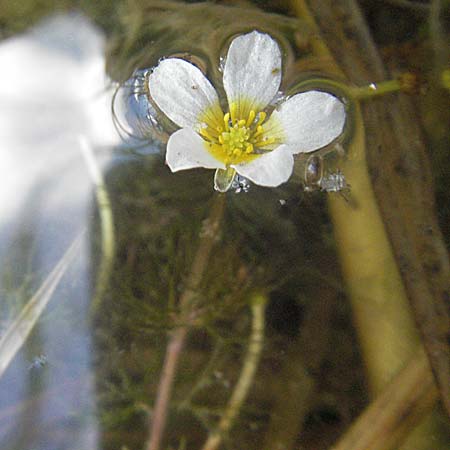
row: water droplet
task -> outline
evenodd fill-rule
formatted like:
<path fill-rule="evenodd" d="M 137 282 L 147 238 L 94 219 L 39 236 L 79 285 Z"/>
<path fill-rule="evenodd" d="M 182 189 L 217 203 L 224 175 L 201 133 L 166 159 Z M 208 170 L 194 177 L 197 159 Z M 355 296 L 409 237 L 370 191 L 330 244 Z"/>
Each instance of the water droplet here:
<path fill-rule="evenodd" d="M 270 106 L 275 106 L 275 107 L 286 101 L 288 97 L 281 91 L 278 91 L 271 101 L 269 102 Z"/>
<path fill-rule="evenodd" d="M 223 73 L 225 66 L 226 61 L 226 57 L 224 56 L 220 56 L 219 60 L 219 64 L 218 68 L 219 72 Z"/>

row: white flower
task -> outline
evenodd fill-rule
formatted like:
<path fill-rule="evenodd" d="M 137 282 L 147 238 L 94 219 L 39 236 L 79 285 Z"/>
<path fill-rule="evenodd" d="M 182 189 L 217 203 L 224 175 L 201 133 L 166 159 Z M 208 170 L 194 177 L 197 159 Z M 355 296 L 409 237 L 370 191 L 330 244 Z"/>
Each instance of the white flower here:
<path fill-rule="evenodd" d="M 229 110 L 224 114 L 214 87 L 197 67 L 183 59 L 169 58 L 161 61 L 149 77 L 149 91 L 152 98 L 165 115 L 181 128 L 170 136 L 167 146 L 166 161 L 172 171 L 201 167 L 216 169 L 216 188 L 218 173 L 225 174 L 231 180 L 236 172 L 259 185 L 275 187 L 288 180 L 292 173 L 295 154 L 314 151 L 328 144 L 342 133 L 346 117 L 344 105 L 333 95 L 317 91 L 310 91 L 294 95 L 279 106 L 268 118 L 265 110 L 278 91 L 281 82 L 282 60 L 279 46 L 269 35 L 254 31 L 234 39 L 229 48 L 223 72 L 223 83 Z"/>

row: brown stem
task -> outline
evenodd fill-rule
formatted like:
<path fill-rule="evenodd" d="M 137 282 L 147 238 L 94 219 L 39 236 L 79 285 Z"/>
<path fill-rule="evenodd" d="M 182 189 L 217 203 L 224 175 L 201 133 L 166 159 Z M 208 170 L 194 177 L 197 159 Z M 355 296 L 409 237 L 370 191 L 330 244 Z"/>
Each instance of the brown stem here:
<path fill-rule="evenodd" d="M 450 416 L 450 348 L 448 341 L 450 330 L 450 311 L 448 297 L 450 290 L 450 262 L 438 219 L 438 211 L 435 203 L 432 172 L 429 157 L 430 153 L 422 127 L 422 121 L 413 99 L 402 94 L 362 103 L 361 108 L 362 118 L 366 132 L 364 144 L 368 169 L 379 215 L 382 220 L 419 330 L 440 392 L 441 400 Z M 366 25 L 358 4 L 355 0 L 291 0 L 295 3 L 307 3 L 315 15 L 321 31 L 340 68 L 351 83 L 362 85 L 391 78 Z M 435 1 L 430 9 L 433 36 L 440 36 L 439 15 L 440 2 Z M 388 62 L 393 72 L 398 73 L 403 69 L 398 65 L 398 58 L 391 58 Z M 352 180 L 352 191 L 357 191 L 352 179 L 344 169 L 344 173 Z M 443 93 L 437 90 L 439 97 Z M 443 120 L 440 114 L 437 120 Z"/>
<path fill-rule="evenodd" d="M 159 383 L 150 429 L 150 438 L 146 446 L 146 450 L 159 450 L 166 423 L 169 404 L 178 364 L 187 335 L 190 328 L 189 323 L 192 319 L 192 305 L 197 295 L 197 291 L 204 274 L 212 249 L 218 237 L 218 232 L 223 214 L 225 196 L 217 195 L 208 217 L 203 223 L 199 245 L 195 255 L 190 274 L 187 280 L 186 288 L 179 299 L 180 311 L 180 322 L 184 324 L 173 331 L 170 335 Z"/>
<path fill-rule="evenodd" d="M 170 338 L 166 351 L 165 358 L 158 388 L 156 401 L 152 417 L 150 440 L 148 444 L 148 450 L 155 450 L 159 449 L 166 422 L 168 406 L 171 396 L 172 389 L 179 360 L 188 330 L 188 326 L 182 326 L 174 331 Z"/>
<path fill-rule="evenodd" d="M 420 350 L 404 369 L 400 372 L 381 394 L 366 410 L 332 449 L 333 450 L 387 450 L 398 449 L 400 444 L 431 409 L 437 399 L 437 390 L 434 383 L 433 376 L 424 352 Z"/>

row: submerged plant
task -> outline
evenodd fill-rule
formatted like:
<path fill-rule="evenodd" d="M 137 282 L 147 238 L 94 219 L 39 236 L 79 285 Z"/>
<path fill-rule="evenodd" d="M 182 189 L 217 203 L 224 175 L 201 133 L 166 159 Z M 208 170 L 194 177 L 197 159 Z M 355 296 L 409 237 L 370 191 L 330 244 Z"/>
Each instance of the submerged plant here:
<path fill-rule="evenodd" d="M 282 58 L 279 46 L 269 35 L 255 31 L 235 38 L 229 48 L 223 71 L 223 85 L 227 98 L 228 112 L 223 112 L 216 90 L 200 70 L 190 62 L 177 58 L 169 58 L 161 61 L 149 77 L 149 91 L 153 100 L 166 116 L 181 128 L 171 135 L 167 144 L 166 161 L 172 172 L 199 167 L 216 169 L 215 188 L 220 191 L 227 191 L 237 173 L 259 185 L 274 187 L 286 182 L 292 174 L 295 154 L 311 152 L 327 145 L 342 133 L 346 118 L 345 108 L 342 102 L 331 94 L 314 90 L 294 95 L 275 108 L 269 118 L 267 111 L 276 97 L 281 83 Z"/>

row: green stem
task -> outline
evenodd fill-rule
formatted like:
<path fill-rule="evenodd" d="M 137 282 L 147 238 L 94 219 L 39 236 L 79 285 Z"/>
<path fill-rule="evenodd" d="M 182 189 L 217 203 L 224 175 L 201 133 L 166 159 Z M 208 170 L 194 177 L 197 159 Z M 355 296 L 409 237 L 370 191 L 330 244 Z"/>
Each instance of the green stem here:
<path fill-rule="evenodd" d="M 224 436 L 231 428 L 247 396 L 254 378 L 261 354 L 263 346 L 265 322 L 265 308 L 267 301 L 267 297 L 261 294 L 253 295 L 251 302 L 252 318 L 252 331 L 248 348 L 241 374 L 225 411 L 216 430 L 210 434 L 202 450 L 216 450 L 220 445 Z"/>
<path fill-rule="evenodd" d="M 91 304 L 91 310 L 94 314 L 98 309 L 102 298 L 106 290 L 113 265 L 115 250 L 115 234 L 114 223 L 110 199 L 101 171 L 95 159 L 91 145 L 83 136 L 79 138 L 81 152 L 83 156 L 92 180 L 96 189 L 95 194 L 100 217 L 101 231 L 101 257 L 98 272 L 95 290 Z"/>
<path fill-rule="evenodd" d="M 359 87 L 349 87 L 350 95 L 355 99 L 360 100 L 369 99 L 380 96 L 396 92 L 403 90 L 402 83 L 398 80 L 394 79 L 377 83 L 372 83 L 367 86 Z"/>
<path fill-rule="evenodd" d="M 336 80 L 324 78 L 311 78 L 298 83 L 295 87 L 295 91 L 306 91 L 314 89 L 320 89 L 332 92 L 339 96 L 346 97 L 355 101 L 370 99 L 380 96 L 402 91 L 408 91 L 408 86 L 401 79 L 384 81 L 379 83 L 372 83 L 366 86 L 353 86 Z"/>
<path fill-rule="evenodd" d="M 367 100 L 398 92 L 403 92 L 409 94 L 414 94 L 420 92 L 420 81 L 416 74 L 409 72 L 404 72 L 395 79 L 388 80 L 376 83 L 371 83 L 365 86 L 355 86 L 336 80 L 325 78 L 311 78 L 302 81 L 295 86 L 295 91 L 305 91 L 315 89 L 320 89 L 327 90 L 341 96 L 349 98 L 355 101 Z M 443 70 L 441 77 L 441 81 L 443 86 L 450 89 L 450 70 Z"/>

